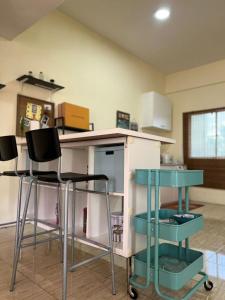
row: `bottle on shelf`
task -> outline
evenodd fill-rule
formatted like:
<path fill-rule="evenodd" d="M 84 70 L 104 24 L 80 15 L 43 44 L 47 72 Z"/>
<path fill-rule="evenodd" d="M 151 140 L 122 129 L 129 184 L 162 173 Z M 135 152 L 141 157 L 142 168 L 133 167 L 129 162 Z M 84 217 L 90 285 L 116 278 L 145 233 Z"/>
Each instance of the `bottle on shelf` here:
<path fill-rule="evenodd" d="M 40 72 L 39 74 L 39 78 L 40 80 L 44 80 L 44 76 L 43 72 Z"/>

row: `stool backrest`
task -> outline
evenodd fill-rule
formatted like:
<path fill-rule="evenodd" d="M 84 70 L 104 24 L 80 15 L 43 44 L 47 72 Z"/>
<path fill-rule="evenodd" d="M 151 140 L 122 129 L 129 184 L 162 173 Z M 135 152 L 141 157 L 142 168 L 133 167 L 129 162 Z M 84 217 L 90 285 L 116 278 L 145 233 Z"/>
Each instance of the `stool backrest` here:
<path fill-rule="evenodd" d="M 34 130 L 26 132 L 26 137 L 28 149 L 29 156 L 32 161 L 41 162 L 46 162 L 54 160 L 60 157 L 61 157 L 61 149 L 59 139 L 58 130 L 55 128 L 44 128 L 46 129 L 42 129 Z"/>
<path fill-rule="evenodd" d="M 18 157 L 18 153 L 17 149 L 16 140 L 15 136 L 11 135 L 9 136 L 1 136 L 0 139 L 0 161 L 8 161 L 14 159 Z"/>

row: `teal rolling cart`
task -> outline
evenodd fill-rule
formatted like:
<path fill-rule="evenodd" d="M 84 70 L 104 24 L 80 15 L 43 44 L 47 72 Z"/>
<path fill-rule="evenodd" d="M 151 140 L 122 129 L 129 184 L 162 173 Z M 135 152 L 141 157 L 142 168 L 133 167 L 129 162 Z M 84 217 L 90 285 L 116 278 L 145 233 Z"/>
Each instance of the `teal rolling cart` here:
<path fill-rule="evenodd" d="M 205 289 L 209 291 L 213 288 L 213 283 L 208 280 L 208 275 L 201 271 L 203 268 L 203 253 L 189 248 L 189 237 L 203 228 L 203 217 L 199 214 L 189 213 L 189 186 L 200 185 L 203 183 L 203 171 L 191 170 L 153 170 L 137 169 L 135 176 L 136 184 L 147 186 L 147 212 L 135 216 L 133 221 L 136 233 L 146 235 L 147 243 L 147 248 L 135 254 L 133 260 L 133 273 L 130 279 L 129 295 L 132 299 L 136 299 L 138 296 L 136 288 L 148 288 L 152 282 L 157 293 L 162 299 L 171 300 L 175 299 L 160 290 L 161 286 L 174 291 L 178 291 L 196 275 L 200 275 L 199 281 L 180 299 L 185 300 L 189 299 L 197 290 L 200 286 L 204 284 Z M 159 209 L 159 195 L 160 187 L 174 187 L 178 188 L 178 210 L 163 209 Z M 153 211 L 152 207 L 152 191 L 153 187 L 155 191 L 155 207 Z M 185 189 L 185 211 L 182 207 L 182 189 Z M 174 243 L 159 243 L 159 238 Z M 140 283 L 140 278 L 145 278 L 145 283 Z"/>

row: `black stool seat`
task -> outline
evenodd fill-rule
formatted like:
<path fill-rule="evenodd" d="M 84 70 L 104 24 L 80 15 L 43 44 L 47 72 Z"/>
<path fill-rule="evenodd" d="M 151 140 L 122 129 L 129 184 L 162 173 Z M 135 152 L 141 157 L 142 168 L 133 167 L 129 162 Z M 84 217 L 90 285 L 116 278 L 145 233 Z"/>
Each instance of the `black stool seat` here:
<path fill-rule="evenodd" d="M 62 180 L 66 182 L 66 181 L 79 182 L 97 180 L 108 180 L 108 177 L 105 175 L 100 174 L 94 175 L 84 174 L 69 172 L 65 173 L 61 173 L 60 176 Z M 37 176 L 37 179 L 40 181 L 48 182 L 59 183 L 60 182 L 57 176 L 57 174 L 50 174 L 45 175 L 41 175 Z"/>
<path fill-rule="evenodd" d="M 9 176 L 14 177 L 19 175 L 20 176 L 26 176 L 26 177 L 30 176 L 30 171 L 28 170 L 18 170 L 17 173 L 17 175 L 15 171 L 5 171 L 0 175 L 5 176 Z M 43 175 L 52 174 L 50 175 L 57 174 L 56 172 L 52 171 L 38 171 L 34 170 L 32 171 L 34 176 Z"/>

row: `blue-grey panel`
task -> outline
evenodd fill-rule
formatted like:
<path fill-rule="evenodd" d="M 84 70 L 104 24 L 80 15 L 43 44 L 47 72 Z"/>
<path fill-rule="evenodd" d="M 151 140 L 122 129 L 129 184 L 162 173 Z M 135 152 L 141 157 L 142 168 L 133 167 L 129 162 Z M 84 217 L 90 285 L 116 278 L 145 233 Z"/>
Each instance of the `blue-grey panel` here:
<path fill-rule="evenodd" d="M 95 152 L 95 159 L 94 170 L 95 174 L 104 174 L 108 176 L 109 180 L 109 192 L 112 192 L 123 193 L 124 189 L 124 146 L 118 145 L 120 146 L 100 147 L 96 147 Z M 96 181 L 95 184 L 95 189 L 98 191 L 104 191 L 104 182 Z"/>

